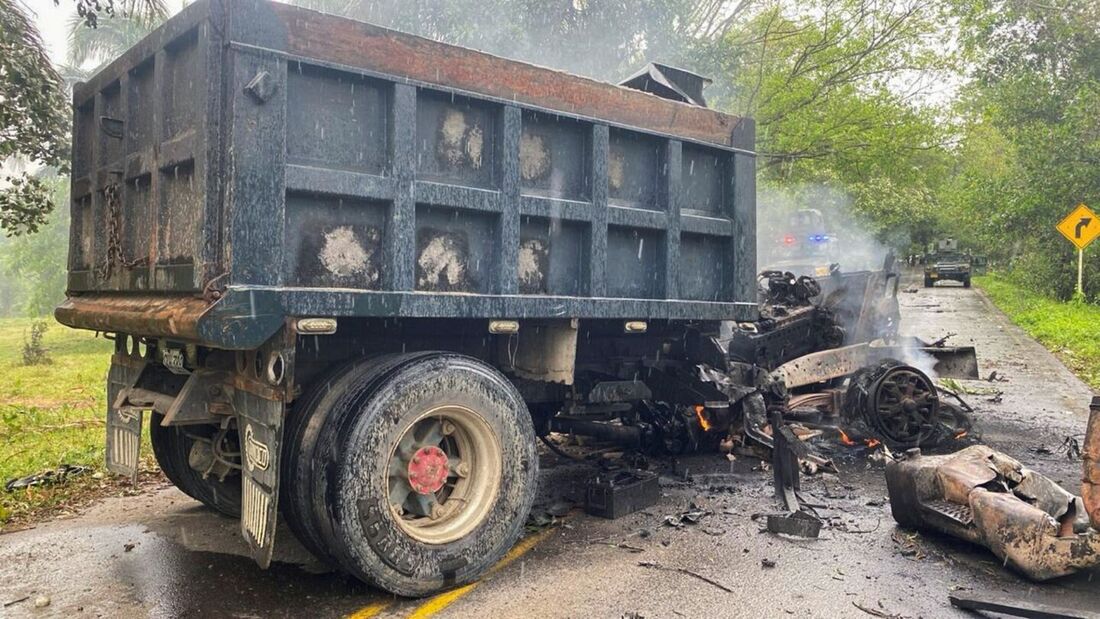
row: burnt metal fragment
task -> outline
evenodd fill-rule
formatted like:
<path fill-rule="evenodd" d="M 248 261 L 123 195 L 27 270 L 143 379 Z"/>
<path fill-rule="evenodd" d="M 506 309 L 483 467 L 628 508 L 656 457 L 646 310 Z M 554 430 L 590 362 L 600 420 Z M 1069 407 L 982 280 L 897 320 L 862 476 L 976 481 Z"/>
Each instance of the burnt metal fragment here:
<path fill-rule="evenodd" d="M 798 511 L 788 515 L 780 514 L 768 515 L 766 519 L 767 530 L 772 533 L 807 538 L 818 538 L 822 527 L 821 520 L 808 513 L 802 511 Z"/>
<path fill-rule="evenodd" d="M 1006 564 L 1033 580 L 1041 581 L 1066 575 L 1100 564 L 1100 532 L 1090 526 L 1085 514 L 1090 496 L 1084 502 L 1049 479 L 1022 466 L 1018 461 L 982 445 L 976 445 L 947 456 L 924 456 L 916 449 L 910 451 L 905 459 L 887 463 L 886 476 L 893 516 L 901 526 L 936 530 L 987 547 Z M 1085 487 L 1090 487 L 1086 476 Z"/>
<path fill-rule="evenodd" d="M 1084 469 L 1084 474 L 1082 484 L 1082 498 L 1093 528 L 1100 530 L 1100 396 L 1094 396 L 1090 404 L 1090 415 L 1083 449 L 1081 453 Z"/>
<path fill-rule="evenodd" d="M 602 474 L 589 481 L 585 488 L 585 511 L 589 514 L 613 520 L 656 504 L 660 496 L 660 492 L 657 475 L 651 472 L 639 470 L 626 470 L 608 474 Z"/>
<path fill-rule="evenodd" d="M 952 606 L 964 610 L 993 612 L 1002 615 L 1021 617 L 1032 619 L 1093 619 L 1100 617 L 1097 613 L 1054 606 L 1042 603 L 982 595 L 972 594 L 968 595 L 952 594 L 948 597 Z"/>

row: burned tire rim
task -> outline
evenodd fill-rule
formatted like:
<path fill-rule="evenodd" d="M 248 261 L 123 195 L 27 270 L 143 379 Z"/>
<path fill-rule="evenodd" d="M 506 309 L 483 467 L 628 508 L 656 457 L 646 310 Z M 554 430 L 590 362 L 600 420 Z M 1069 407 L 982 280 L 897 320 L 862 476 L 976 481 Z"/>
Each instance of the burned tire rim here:
<path fill-rule="evenodd" d="M 443 405 L 426 411 L 408 426 L 390 452 L 386 483 L 392 516 L 403 532 L 413 539 L 426 544 L 446 544 L 468 535 L 484 521 L 494 504 L 502 476 L 502 452 L 499 440 L 489 423 L 479 414 L 465 406 Z"/>
<path fill-rule="evenodd" d="M 866 406 L 866 414 L 873 427 L 886 438 L 900 445 L 918 445 L 936 429 L 934 425 L 939 406 L 938 393 L 931 380 L 922 372 L 909 366 L 889 368 L 872 386 Z"/>

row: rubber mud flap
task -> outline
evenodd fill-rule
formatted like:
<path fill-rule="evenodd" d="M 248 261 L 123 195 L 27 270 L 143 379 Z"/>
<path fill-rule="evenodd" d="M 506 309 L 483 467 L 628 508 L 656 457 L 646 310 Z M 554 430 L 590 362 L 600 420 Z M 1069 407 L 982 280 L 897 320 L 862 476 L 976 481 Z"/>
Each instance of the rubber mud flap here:
<path fill-rule="evenodd" d="M 142 359 L 117 351 L 112 360 L 108 375 L 107 389 L 106 458 L 106 467 L 110 472 L 130 478 L 132 482 L 136 482 L 138 473 L 143 414 L 142 409 L 130 407 L 120 407 L 120 395 L 135 384 L 144 369 L 146 362 Z"/>
<path fill-rule="evenodd" d="M 240 437 L 242 466 L 241 509 L 241 532 L 249 546 L 253 559 L 265 570 L 269 565 L 272 554 L 277 520 L 279 480 L 279 456 L 281 449 L 284 410 L 285 406 L 282 401 L 270 400 L 237 388 L 234 392 L 234 407 L 237 413 L 238 432 Z"/>

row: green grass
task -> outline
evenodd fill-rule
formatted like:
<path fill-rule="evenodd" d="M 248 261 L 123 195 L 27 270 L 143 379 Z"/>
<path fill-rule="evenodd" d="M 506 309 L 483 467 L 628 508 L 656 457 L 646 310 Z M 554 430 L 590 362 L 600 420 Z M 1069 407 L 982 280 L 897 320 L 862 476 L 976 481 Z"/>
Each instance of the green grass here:
<path fill-rule="evenodd" d="M 113 344 L 91 332 L 72 330 L 48 319 L 49 327 L 43 340 L 52 363 L 25 367 L 22 362 L 23 344 L 34 321 L 29 319 L 0 319 L 0 466 L 0 483 L 64 464 L 92 466 L 95 471 L 102 471 L 104 450 L 105 382 Z M 0 522 L 59 505 L 77 487 L 86 490 L 90 482 L 82 481 L 50 487 L 23 490 L 10 493 L 0 490 Z"/>
<path fill-rule="evenodd" d="M 1093 389 L 1100 389 L 1100 306 L 1090 304 L 1058 301 L 1029 291 L 995 275 L 974 277 L 974 281 L 1009 318 L 1061 358 L 1065 364 Z"/>

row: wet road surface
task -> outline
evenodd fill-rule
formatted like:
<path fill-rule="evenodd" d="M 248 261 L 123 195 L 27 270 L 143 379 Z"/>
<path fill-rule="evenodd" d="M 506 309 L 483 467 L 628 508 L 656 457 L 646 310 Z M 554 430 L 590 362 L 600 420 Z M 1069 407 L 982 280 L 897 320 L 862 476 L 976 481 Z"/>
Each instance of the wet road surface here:
<path fill-rule="evenodd" d="M 119 617 L 309 617 L 367 616 L 610 617 L 633 613 L 648 617 L 868 617 L 872 616 L 937 617 L 968 616 L 949 607 L 947 595 L 954 592 L 994 593 L 1081 609 L 1100 609 L 1100 588 L 1091 582 L 1100 570 L 1038 586 L 1007 573 L 991 555 L 941 536 L 897 530 L 889 513 L 881 462 L 868 460 L 862 447 L 833 453 L 842 475 L 803 478 L 804 488 L 829 521 L 819 540 L 799 541 L 767 535 L 752 515 L 775 510 L 770 474 L 746 456 L 732 462 L 711 453 L 653 465 L 663 472 L 660 505 L 612 522 L 574 511 L 557 526 L 535 534 L 509 555 L 508 562 L 478 584 L 432 600 L 399 600 L 325 569 L 310 558 L 285 529 L 280 529 L 272 569 L 260 572 L 246 556 L 237 522 L 211 513 L 170 486 L 136 497 L 109 499 L 80 516 L 0 536 L 0 604 L 26 599 L 0 608 L 2 617 L 90 616 Z M 999 404 L 986 395 L 965 396 L 978 411 L 973 422 L 985 441 L 1077 492 L 1081 466 L 1056 451 L 1065 438 L 1084 433 L 1090 391 L 1048 352 L 1007 321 L 978 291 L 949 285 L 902 294 L 903 332 L 932 339 L 954 332 L 950 345 L 976 345 L 982 377 L 995 370 L 1009 382 L 968 381 L 967 386 L 1004 391 Z M 545 459 L 541 497 L 548 504 L 572 493 L 591 469 L 550 456 Z M 712 512 L 698 523 L 678 529 L 663 524 L 664 516 L 683 512 L 694 500 Z M 46 608 L 33 607 L 38 596 L 51 598 Z M 734 591 L 728 592 L 691 574 L 702 576 Z"/>

